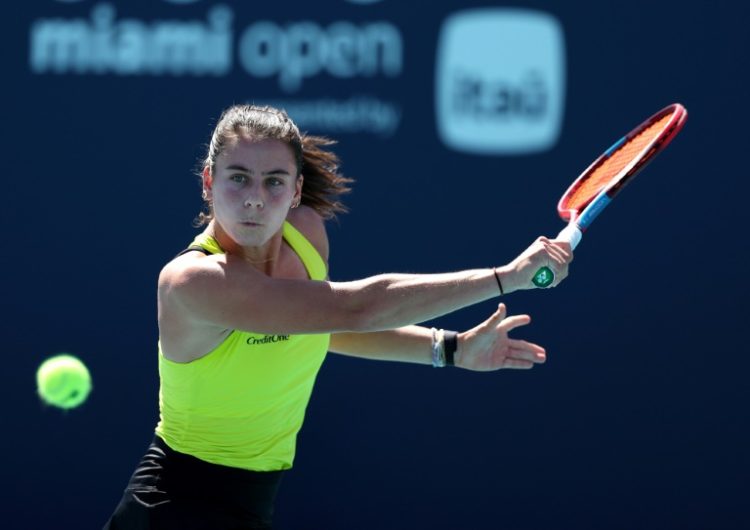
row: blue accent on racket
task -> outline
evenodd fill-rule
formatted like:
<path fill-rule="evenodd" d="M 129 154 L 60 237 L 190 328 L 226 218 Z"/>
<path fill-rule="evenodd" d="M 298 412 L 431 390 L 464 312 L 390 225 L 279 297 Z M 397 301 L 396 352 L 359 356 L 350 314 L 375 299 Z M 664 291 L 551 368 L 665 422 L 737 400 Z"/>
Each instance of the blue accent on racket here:
<path fill-rule="evenodd" d="M 580 216 L 576 221 L 581 230 L 585 230 L 602 211 L 609 205 L 612 200 L 606 193 L 602 192 L 599 196 L 594 199 L 584 210 Z"/>
<path fill-rule="evenodd" d="M 628 135 L 624 136 L 616 142 L 608 149 L 604 152 L 604 157 L 608 157 L 626 141 L 627 137 L 627 136 Z"/>

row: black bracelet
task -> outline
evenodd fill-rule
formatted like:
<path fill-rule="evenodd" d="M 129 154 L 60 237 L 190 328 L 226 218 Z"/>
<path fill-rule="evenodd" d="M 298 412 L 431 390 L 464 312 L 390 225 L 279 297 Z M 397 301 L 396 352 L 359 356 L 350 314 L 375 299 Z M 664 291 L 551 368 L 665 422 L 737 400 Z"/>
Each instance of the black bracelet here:
<path fill-rule="evenodd" d="M 453 331 L 444 331 L 445 356 L 446 366 L 455 366 L 454 355 L 457 349 L 457 332 Z"/>
<path fill-rule="evenodd" d="M 504 291 L 496 268 L 493 268 L 493 272 L 499 288 L 501 295 L 504 295 Z"/>

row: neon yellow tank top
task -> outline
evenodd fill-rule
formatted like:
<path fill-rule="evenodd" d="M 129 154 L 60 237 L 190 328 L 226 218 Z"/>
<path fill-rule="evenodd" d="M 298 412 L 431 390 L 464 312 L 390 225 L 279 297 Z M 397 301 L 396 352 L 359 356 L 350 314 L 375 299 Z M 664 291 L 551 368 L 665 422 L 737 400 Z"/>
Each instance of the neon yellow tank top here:
<path fill-rule="evenodd" d="M 297 434 L 301 427 L 315 380 L 329 345 L 330 334 L 294 335 L 266 335 L 234 330 L 220 345 L 203 357 L 188 363 L 176 363 L 165 358 L 159 349 L 160 391 L 159 395 L 160 417 L 155 432 L 174 450 L 192 455 L 208 462 L 257 471 L 273 471 L 291 468 L 294 459 Z M 284 222 L 283 238 L 299 256 L 312 280 L 323 280 L 327 275 L 325 263 L 311 243 L 289 223 Z M 199 235 L 191 246 L 197 245 L 211 253 L 224 253 L 212 237 Z"/>

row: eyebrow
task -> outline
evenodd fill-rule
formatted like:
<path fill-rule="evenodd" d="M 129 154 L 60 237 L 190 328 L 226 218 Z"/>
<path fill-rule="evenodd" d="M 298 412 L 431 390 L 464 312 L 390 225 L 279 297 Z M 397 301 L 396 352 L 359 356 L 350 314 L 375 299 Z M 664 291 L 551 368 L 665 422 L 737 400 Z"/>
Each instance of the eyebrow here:
<path fill-rule="evenodd" d="M 242 171 L 249 174 L 253 174 L 253 171 L 241 165 L 231 165 L 226 168 L 226 170 Z M 264 175 L 280 175 L 278 174 L 287 175 L 291 175 L 288 171 L 284 169 L 280 168 L 261 173 Z"/>

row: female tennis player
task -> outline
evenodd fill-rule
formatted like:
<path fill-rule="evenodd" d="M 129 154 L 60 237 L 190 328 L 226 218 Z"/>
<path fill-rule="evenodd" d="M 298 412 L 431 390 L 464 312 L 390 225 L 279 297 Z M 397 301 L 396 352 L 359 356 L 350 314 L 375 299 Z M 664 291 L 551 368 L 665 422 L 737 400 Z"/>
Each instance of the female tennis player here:
<path fill-rule="evenodd" d="M 528 315 L 507 316 L 503 303 L 486 321 L 462 333 L 424 328 L 415 324 L 515 290 L 533 288 L 531 277 L 544 265 L 554 270 L 556 284 L 566 277 L 572 254 L 569 245 L 541 237 L 508 265 L 440 274 L 384 274 L 346 283 L 327 280 L 328 243 L 324 221 L 345 209 L 339 199 L 351 181 L 339 173 L 337 156 L 327 149 L 330 139 L 302 135 L 284 111 L 266 107 L 234 106 L 224 111 L 211 138 L 202 173 L 203 194 L 208 210 L 198 218 L 206 228 L 185 250 L 162 269 L 158 289 L 160 417 L 152 443 L 131 478 L 120 502 L 105 529 L 190 529 L 271 528 L 274 500 L 283 472 L 292 466 L 296 440 L 317 373 L 328 351 L 365 358 L 418 363 L 439 367 L 450 365 L 469 370 L 526 369 L 546 360 L 542 346 L 508 337 L 510 331 L 531 321 Z"/>

